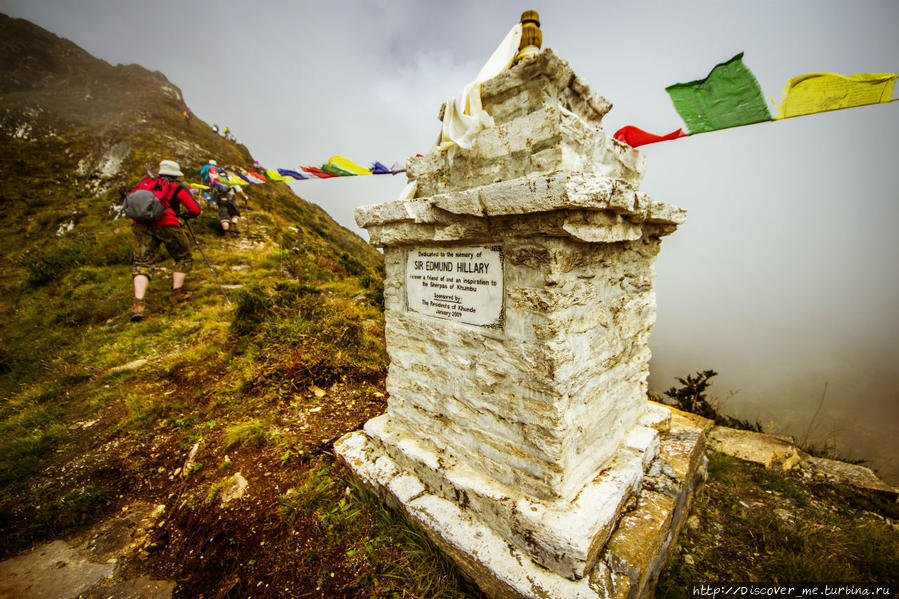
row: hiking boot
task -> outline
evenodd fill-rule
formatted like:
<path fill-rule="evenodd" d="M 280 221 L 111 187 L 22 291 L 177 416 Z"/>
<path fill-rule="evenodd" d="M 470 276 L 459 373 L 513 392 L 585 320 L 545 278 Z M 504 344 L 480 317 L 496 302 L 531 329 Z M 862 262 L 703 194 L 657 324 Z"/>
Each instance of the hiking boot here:
<path fill-rule="evenodd" d="M 131 322 L 139 322 L 143 320 L 144 316 L 145 308 L 146 304 L 144 299 L 136 299 L 135 297 L 133 305 L 132 313 L 130 318 Z"/>
<path fill-rule="evenodd" d="M 181 288 L 171 290 L 170 300 L 172 304 L 176 304 L 181 303 L 189 299 L 191 294 L 183 287 L 179 287 Z"/>

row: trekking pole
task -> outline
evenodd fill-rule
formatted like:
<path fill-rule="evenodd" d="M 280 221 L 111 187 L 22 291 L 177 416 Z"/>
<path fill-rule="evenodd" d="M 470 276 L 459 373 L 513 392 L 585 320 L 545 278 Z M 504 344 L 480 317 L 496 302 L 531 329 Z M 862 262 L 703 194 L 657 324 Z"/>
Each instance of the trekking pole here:
<path fill-rule="evenodd" d="M 188 219 L 185 219 L 184 221 L 195 243 L 204 259 L 214 278 L 216 283 L 229 306 L 232 304 L 220 283 L 214 270 L 208 259 L 203 251 L 201 246 L 191 227 Z"/>

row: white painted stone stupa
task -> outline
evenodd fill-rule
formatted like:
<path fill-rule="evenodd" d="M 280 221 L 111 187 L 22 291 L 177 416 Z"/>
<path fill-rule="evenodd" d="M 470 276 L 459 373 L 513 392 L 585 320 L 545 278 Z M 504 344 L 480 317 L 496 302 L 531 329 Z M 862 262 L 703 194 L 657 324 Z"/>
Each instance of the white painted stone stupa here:
<path fill-rule="evenodd" d="M 400 200 L 356 209 L 356 220 L 384 252 L 386 340 L 390 358 L 387 412 L 334 444 L 339 457 L 392 507 L 403 510 L 489 597 L 579 598 L 648 596 L 684 516 L 693 488 L 704 472 L 703 432 L 684 418 L 647 400 L 650 332 L 655 321 L 654 264 L 662 239 L 685 220 L 685 210 L 652 199 L 639 190 L 645 164 L 642 154 L 608 135 L 600 124 L 610 106 L 548 48 L 479 84 L 486 125 L 469 135 L 470 148 L 444 142 L 427 155 L 410 159 L 406 170 L 415 192 Z"/>

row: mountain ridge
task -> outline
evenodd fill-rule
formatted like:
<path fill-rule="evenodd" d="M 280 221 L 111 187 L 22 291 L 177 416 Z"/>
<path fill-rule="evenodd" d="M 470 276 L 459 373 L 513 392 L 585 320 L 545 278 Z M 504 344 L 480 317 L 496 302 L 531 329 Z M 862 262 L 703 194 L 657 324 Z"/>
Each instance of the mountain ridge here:
<path fill-rule="evenodd" d="M 154 170 L 160 159 L 173 159 L 180 163 L 186 180 L 199 181 L 199 168 L 212 158 L 225 165 L 249 167 L 254 159 L 246 147 L 216 135 L 198 115 L 186 122 L 182 114 L 188 107 L 179 88 L 162 74 L 133 64 L 114 66 L 85 52 L 73 43 L 24 20 L 0 15 L 0 97 L 3 101 L 0 119 L 0 134 L 7 157 L 0 166 L 0 172 L 7 182 L 23 177 L 53 187 L 53 194 L 64 194 L 67 186 L 73 193 L 113 202 L 117 193 L 139 180 L 148 169 Z M 296 222 L 305 235 L 321 238 L 318 229 L 345 252 L 351 252 L 371 267 L 381 260 L 375 250 L 355 234 L 335 222 L 322 208 L 300 199 L 283 182 L 253 186 L 252 192 L 266 210 L 314 223 L 315 227 Z M 0 202 L 28 196 L 29 192 L 8 185 L 0 197 Z M 36 140 L 49 147 L 49 152 L 27 146 Z"/>

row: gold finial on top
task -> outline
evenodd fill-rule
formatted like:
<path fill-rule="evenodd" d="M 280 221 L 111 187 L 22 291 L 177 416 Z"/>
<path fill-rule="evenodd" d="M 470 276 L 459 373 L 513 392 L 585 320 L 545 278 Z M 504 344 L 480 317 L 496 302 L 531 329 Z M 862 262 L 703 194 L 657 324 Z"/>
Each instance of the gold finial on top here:
<path fill-rule="evenodd" d="M 522 25 L 522 35 L 519 47 L 519 51 L 514 62 L 516 63 L 522 59 L 537 54 L 542 46 L 542 33 L 540 29 L 540 20 L 538 12 L 533 10 L 527 10 L 522 13 L 520 21 Z"/>

